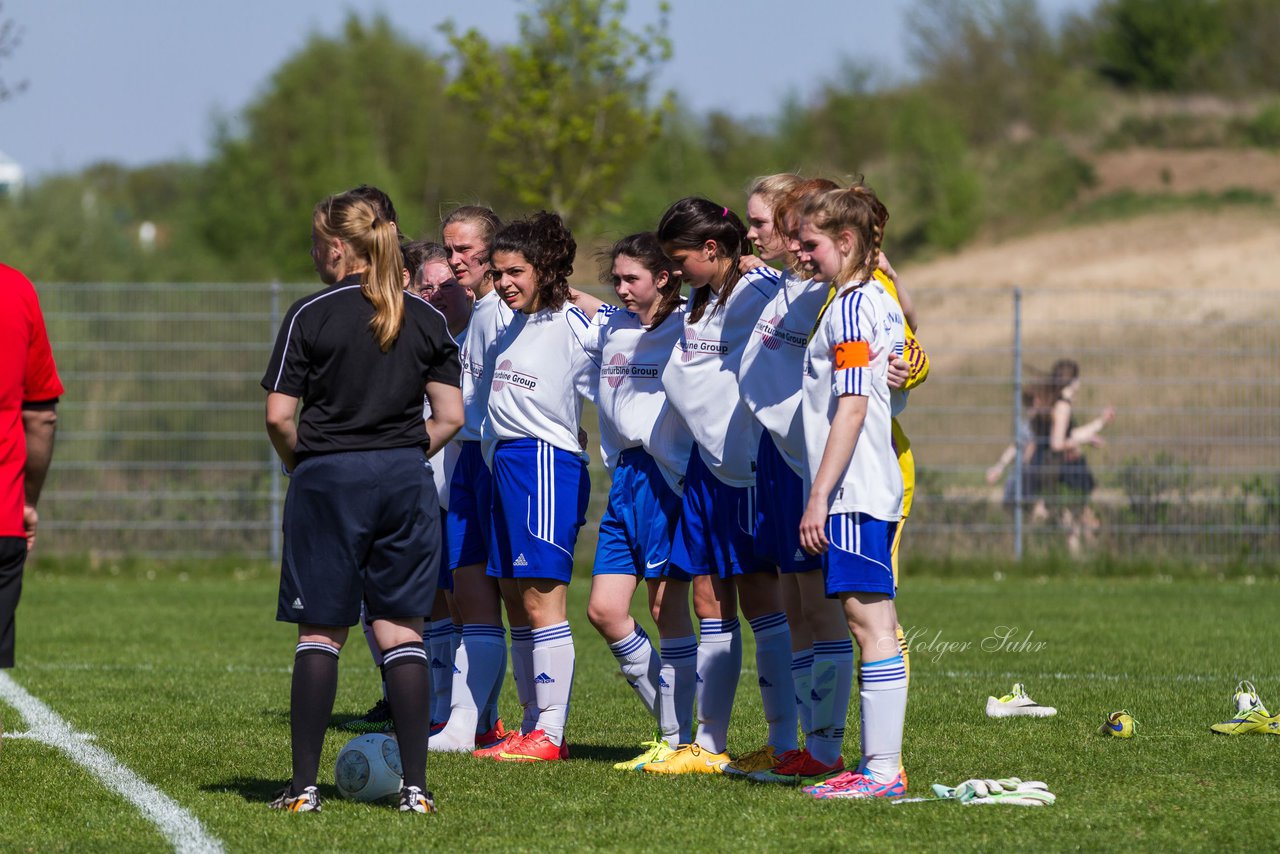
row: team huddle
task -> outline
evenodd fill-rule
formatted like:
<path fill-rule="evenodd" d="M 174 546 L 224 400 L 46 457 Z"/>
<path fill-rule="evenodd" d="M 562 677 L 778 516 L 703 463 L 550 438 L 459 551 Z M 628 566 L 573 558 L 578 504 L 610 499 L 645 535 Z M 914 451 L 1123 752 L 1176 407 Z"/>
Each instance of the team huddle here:
<path fill-rule="evenodd" d="M 391 200 L 368 186 L 324 200 L 313 214 L 313 257 L 326 289 L 296 302 L 284 319 L 266 376 L 268 433 L 291 476 L 278 619 L 299 624 L 291 701 L 294 777 L 272 806 L 297 812 L 320 809 L 315 783 L 347 628 L 360 620 L 383 676 L 384 699 L 352 728 L 395 728 L 403 765 L 402 812 L 436 809 L 425 781 L 426 751 L 466 752 L 506 763 L 564 760 L 576 655 L 566 607 L 576 543 L 588 502 L 587 432 L 595 432 L 612 480 L 594 557 L 588 615 L 655 724 L 655 734 L 621 770 L 660 774 L 717 773 L 800 787 L 815 798 L 898 797 L 908 785 L 901 758 L 908 678 L 907 650 L 895 608 L 898 547 L 914 480 L 910 446 L 896 418 L 928 370 L 909 299 L 880 248 L 888 212 L 870 188 L 782 174 L 756 180 L 748 192 L 746 225 L 729 207 L 691 196 L 671 205 L 653 231 L 618 240 L 602 260 L 617 306 L 569 288 L 577 244 L 557 214 L 543 212 L 505 225 L 486 207 L 461 207 L 443 219 L 443 246 L 400 250 Z M 761 747 L 730 758 L 726 739 L 743 658 L 739 610 L 751 628 L 767 734 Z M 508 729 L 497 711 L 509 653 L 505 630 L 523 720 Z M 844 762 L 844 728 L 855 683 L 856 642 L 861 760 Z M 633 594 L 643 584 L 659 637 L 655 643 L 629 615 Z M 454 279 L 424 288 L 424 257 L 446 259 Z M 582 424 L 583 400 L 596 403 L 599 425 Z"/>

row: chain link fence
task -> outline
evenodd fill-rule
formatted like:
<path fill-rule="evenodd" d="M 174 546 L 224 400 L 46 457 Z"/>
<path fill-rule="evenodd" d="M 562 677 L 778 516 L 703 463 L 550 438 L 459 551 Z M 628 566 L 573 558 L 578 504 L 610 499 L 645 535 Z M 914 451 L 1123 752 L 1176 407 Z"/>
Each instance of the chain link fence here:
<path fill-rule="evenodd" d="M 917 457 L 919 493 L 907 534 L 912 553 L 934 556 L 1068 552 L 1073 525 L 1083 512 L 1080 495 L 1036 488 L 1036 471 L 1028 480 L 1030 495 L 1022 506 L 1006 500 L 1003 482 L 989 485 L 984 474 L 1014 440 L 1018 422 L 1029 416 L 1018 390 L 1033 391 L 1058 359 L 1070 359 L 1079 365 L 1081 383 L 1072 410 L 1081 425 L 1113 405 L 1117 416 L 1100 434 L 1106 445 L 1083 450 L 1097 485 L 1089 501 L 1096 523 L 1084 526 L 1080 552 L 1122 559 L 1192 561 L 1197 563 L 1254 562 L 1272 558 L 1280 547 L 1280 316 L 1277 292 L 1208 291 L 1192 283 L 1179 290 L 1111 291 L 1008 290 L 961 294 L 941 306 L 929 304 L 927 324 L 919 332 L 935 364 L 929 380 L 913 397 L 903 420 Z"/>
<path fill-rule="evenodd" d="M 1262 560 L 1280 546 L 1280 293 L 1208 293 L 1190 284 L 1182 290 L 1127 292 L 986 291 L 930 297 L 920 333 L 933 362 L 931 377 L 913 394 L 903 422 L 915 448 L 919 480 L 906 546 L 910 555 L 1004 557 L 1066 550 L 1062 496 L 1046 495 L 1043 515 L 1029 498 L 1017 512 L 1003 500 L 1003 485 L 986 483 L 985 472 L 1015 438 L 1019 392 L 1061 357 L 1080 364 L 1082 384 L 1074 405 L 1078 420 L 1087 421 L 1110 403 L 1119 413 L 1103 433 L 1107 445 L 1085 451 L 1098 484 L 1091 499 L 1099 524 L 1087 531 L 1086 550 L 1099 555 L 1208 562 Z M 155 557 L 270 556 L 279 552 L 279 513 L 285 488 L 263 429 L 263 391 L 258 384 L 282 313 L 293 300 L 317 288 L 312 285 L 77 284 L 38 287 L 64 384 L 57 452 L 42 501 L 42 551 Z M 608 488 L 603 473 L 593 465 L 595 515 Z"/>

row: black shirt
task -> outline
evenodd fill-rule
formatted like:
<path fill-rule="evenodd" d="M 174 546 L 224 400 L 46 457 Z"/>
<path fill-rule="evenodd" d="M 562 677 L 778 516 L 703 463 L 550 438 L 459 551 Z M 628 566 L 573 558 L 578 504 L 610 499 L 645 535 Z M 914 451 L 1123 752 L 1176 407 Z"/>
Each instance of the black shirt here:
<path fill-rule="evenodd" d="M 418 297 L 406 292 L 404 321 L 400 334 L 386 353 L 382 352 L 369 325 L 375 310 L 360 290 L 360 275 L 354 275 L 294 303 L 284 317 L 262 385 L 266 389 L 303 399 L 295 452 L 300 459 L 310 455 L 347 451 L 429 446 L 423 415 L 424 389 L 428 381 L 460 386 L 461 366 L 457 347 L 440 312 Z"/>

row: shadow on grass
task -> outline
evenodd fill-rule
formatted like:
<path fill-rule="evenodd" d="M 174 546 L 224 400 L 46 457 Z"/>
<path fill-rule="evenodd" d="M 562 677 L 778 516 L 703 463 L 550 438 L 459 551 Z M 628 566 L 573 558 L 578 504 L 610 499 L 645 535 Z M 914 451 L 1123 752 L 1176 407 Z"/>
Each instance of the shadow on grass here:
<path fill-rule="evenodd" d="M 570 758 L 602 762 L 617 763 L 636 757 L 641 751 L 640 745 L 635 745 L 622 747 L 608 745 L 580 744 L 569 739 Z"/>
<path fill-rule="evenodd" d="M 288 779 L 274 778 L 269 779 L 249 777 L 238 777 L 219 783 L 214 783 L 201 787 L 203 791 L 214 793 L 229 793 L 238 795 L 247 802 L 267 804 L 276 797 L 284 786 L 288 784 Z M 318 788 L 321 797 L 327 799 L 340 797 L 336 786 L 320 784 Z"/>

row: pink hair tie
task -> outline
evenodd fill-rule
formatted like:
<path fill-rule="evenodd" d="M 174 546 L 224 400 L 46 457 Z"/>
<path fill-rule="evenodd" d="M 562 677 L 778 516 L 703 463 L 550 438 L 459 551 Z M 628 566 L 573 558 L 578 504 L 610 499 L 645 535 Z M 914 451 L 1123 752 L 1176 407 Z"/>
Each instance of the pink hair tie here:
<path fill-rule="evenodd" d="M 722 213 L 722 218 L 727 217 L 728 212 L 728 208 L 724 206 Z"/>

